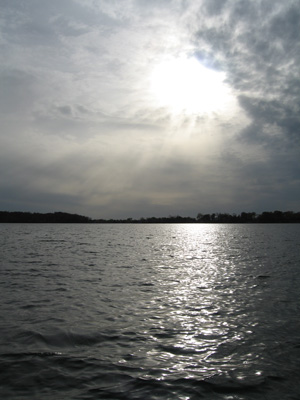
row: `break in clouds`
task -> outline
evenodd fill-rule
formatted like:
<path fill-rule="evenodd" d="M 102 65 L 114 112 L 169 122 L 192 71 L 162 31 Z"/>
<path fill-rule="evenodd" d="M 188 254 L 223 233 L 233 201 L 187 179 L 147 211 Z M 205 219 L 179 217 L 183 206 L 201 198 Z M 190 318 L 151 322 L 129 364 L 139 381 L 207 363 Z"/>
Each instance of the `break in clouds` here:
<path fill-rule="evenodd" d="M 300 45 L 300 2 L 275 0 L 140 1 L 136 0 L 112 1 L 73 0 L 37 1 L 1 0 L 0 28 L 1 63 L 0 70 L 0 163 L 1 169 L 0 190 L 1 196 L 0 209 L 43 212 L 60 211 L 76 212 L 96 218 L 156 216 L 175 214 L 195 216 L 199 212 L 230 212 L 299 209 Z M 199 70 L 189 69 L 191 59 L 198 62 Z M 155 70 L 160 72 L 160 81 L 153 82 Z"/>

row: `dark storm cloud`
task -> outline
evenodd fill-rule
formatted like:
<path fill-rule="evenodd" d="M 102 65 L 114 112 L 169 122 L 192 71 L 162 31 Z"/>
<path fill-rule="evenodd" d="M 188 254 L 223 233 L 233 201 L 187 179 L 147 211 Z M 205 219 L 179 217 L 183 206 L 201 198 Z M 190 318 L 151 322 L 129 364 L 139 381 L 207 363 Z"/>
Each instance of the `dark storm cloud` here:
<path fill-rule="evenodd" d="M 299 158 L 300 112 L 300 1 L 281 2 L 277 1 L 231 1 L 223 2 L 222 13 L 218 13 L 218 2 L 213 1 L 203 8 L 208 18 L 203 20 L 197 34 L 199 51 L 208 54 L 213 61 L 211 63 L 227 72 L 228 81 L 236 91 L 240 104 L 250 119 L 248 126 L 241 130 L 234 143 L 228 140 L 228 146 L 235 146 L 239 141 L 242 146 L 255 146 L 264 150 L 265 158 L 258 165 L 256 160 L 240 160 L 240 180 L 247 180 L 260 176 L 260 191 L 260 195 L 266 190 L 279 197 L 286 197 L 288 191 L 299 199 L 299 193 L 295 189 L 300 180 L 296 172 Z M 229 150 L 223 150 L 224 165 L 232 164 L 232 155 Z M 293 189 L 278 184 L 277 179 L 291 182 Z M 257 192 L 254 187 L 252 192 Z"/>
<path fill-rule="evenodd" d="M 253 141 L 257 140 L 262 143 L 271 144 L 272 140 L 276 144 L 281 138 L 283 146 L 286 143 L 292 143 L 298 146 L 300 143 L 300 110 L 298 104 L 285 104 L 284 101 L 274 100 L 267 101 L 263 99 L 251 98 L 244 96 L 240 96 L 240 103 L 254 122 L 252 123 L 251 127 L 246 128 L 242 133 L 242 135 L 246 140 Z M 282 135 L 272 138 L 268 136 L 264 136 L 264 127 L 271 125 L 277 127 Z"/>
<path fill-rule="evenodd" d="M 300 57 L 299 47 L 300 29 L 300 2 L 261 2 L 241 1 L 227 3 L 223 13 L 219 16 L 214 18 L 214 23 L 209 22 L 213 19 L 203 20 L 197 34 L 200 46 L 210 50 L 212 57 L 218 60 L 223 69 L 227 71 L 230 83 L 237 89 L 242 91 L 247 90 L 254 93 L 258 90 L 262 91 L 261 95 L 265 96 L 282 92 L 289 89 L 291 80 L 299 78 L 299 71 L 297 67 Z"/>

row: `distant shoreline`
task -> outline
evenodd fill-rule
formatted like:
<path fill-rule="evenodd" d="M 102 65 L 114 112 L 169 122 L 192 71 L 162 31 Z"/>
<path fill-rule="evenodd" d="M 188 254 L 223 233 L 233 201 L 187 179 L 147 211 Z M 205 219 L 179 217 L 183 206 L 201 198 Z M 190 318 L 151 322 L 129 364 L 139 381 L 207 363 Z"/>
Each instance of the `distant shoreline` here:
<path fill-rule="evenodd" d="M 199 213 L 196 218 L 190 217 L 175 216 L 161 217 L 152 217 L 136 219 L 131 218 L 123 219 L 94 219 L 81 215 L 62 212 L 46 213 L 36 213 L 16 211 L 17 212 L 5 211 L 0 211 L 0 223 L 71 223 L 106 224 L 110 223 L 129 224 L 147 224 L 154 223 L 158 224 L 171 223 L 179 223 L 183 224 L 190 223 L 202 224 L 209 223 L 231 223 L 235 224 L 244 223 L 300 223 L 300 212 L 287 211 L 283 212 L 277 210 L 272 212 L 264 212 L 260 214 L 256 214 L 255 212 L 243 212 L 240 214 L 216 213 L 210 214 L 203 214 Z"/>

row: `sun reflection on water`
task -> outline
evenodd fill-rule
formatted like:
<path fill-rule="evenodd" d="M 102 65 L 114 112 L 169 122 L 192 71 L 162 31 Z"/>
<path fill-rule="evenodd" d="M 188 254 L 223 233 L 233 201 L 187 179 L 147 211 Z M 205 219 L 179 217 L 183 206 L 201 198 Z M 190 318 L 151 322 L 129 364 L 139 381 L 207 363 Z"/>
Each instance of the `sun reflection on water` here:
<path fill-rule="evenodd" d="M 247 312 L 247 300 L 245 290 L 244 271 L 239 269 L 239 260 L 243 257 L 239 250 L 234 247 L 234 238 L 225 225 L 207 226 L 197 226 L 189 225 L 172 229 L 173 239 L 163 245 L 165 256 L 164 268 L 160 268 L 160 279 L 159 284 L 161 289 L 159 295 L 160 308 L 159 316 L 163 324 L 163 329 L 166 335 L 162 343 L 159 335 L 162 325 L 156 329 L 156 337 L 157 348 L 149 353 L 150 357 L 159 358 L 160 362 L 164 368 L 188 376 L 201 374 L 202 378 L 225 373 L 231 370 L 242 370 L 247 367 L 251 369 L 256 360 L 257 354 L 245 350 L 244 345 L 246 340 L 253 335 Z M 239 373 L 236 379 L 243 379 L 243 374 Z M 180 233 L 176 234 L 176 229 L 180 229 Z"/>

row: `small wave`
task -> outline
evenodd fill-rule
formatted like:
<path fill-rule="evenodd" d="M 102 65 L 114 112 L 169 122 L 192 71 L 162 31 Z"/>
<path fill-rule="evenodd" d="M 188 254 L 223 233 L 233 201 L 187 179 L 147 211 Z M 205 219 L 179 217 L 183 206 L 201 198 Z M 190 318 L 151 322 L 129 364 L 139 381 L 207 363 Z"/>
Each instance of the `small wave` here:
<path fill-rule="evenodd" d="M 40 239 L 39 242 L 43 242 L 56 243 L 64 243 L 68 241 L 61 239 Z"/>
<path fill-rule="evenodd" d="M 138 286 L 151 286 L 149 287 L 154 286 L 155 286 L 155 284 L 150 282 L 144 282 L 142 283 Z"/>
<path fill-rule="evenodd" d="M 31 331 L 24 331 L 18 335 L 18 339 L 26 345 L 45 345 L 49 347 L 67 348 L 72 347 L 87 346 L 91 346 L 99 344 L 108 341 L 110 342 L 115 340 L 119 340 L 120 336 L 118 335 L 106 335 L 98 333 L 83 334 L 64 331 L 58 331 L 52 334 L 43 334 L 39 332 Z"/>
<path fill-rule="evenodd" d="M 18 359 L 26 357 L 44 357 L 61 356 L 64 354 L 60 352 L 59 352 L 39 351 L 41 352 L 28 352 L 10 353 L 6 353 L 0 354 L 0 358 L 9 358 Z"/>
<path fill-rule="evenodd" d="M 158 345 L 159 350 L 162 351 L 170 353 L 176 355 L 195 355 L 197 352 L 198 351 L 193 348 L 186 348 L 178 346 L 168 345 L 160 345 L 162 344 Z"/>

